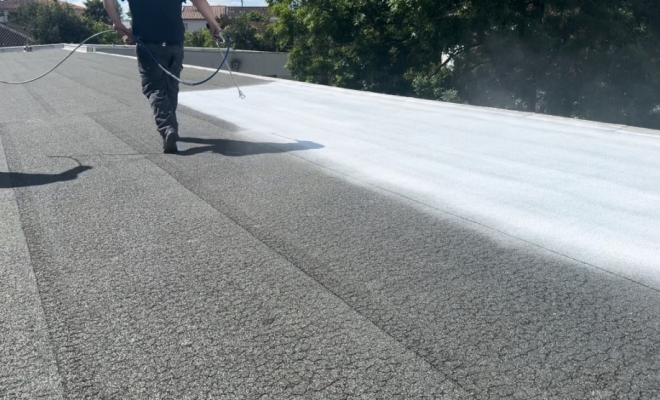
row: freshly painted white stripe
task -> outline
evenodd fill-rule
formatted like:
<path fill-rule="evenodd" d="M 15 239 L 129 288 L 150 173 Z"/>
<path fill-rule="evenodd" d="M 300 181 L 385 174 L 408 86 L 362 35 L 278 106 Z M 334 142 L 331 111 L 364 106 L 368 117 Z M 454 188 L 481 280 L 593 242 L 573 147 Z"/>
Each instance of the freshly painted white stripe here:
<path fill-rule="evenodd" d="M 245 134 L 259 140 L 274 141 L 272 135 L 324 145 L 322 149 L 297 152 L 299 156 L 347 175 L 528 241 L 556 252 L 660 288 L 660 136 L 654 131 L 583 121 L 417 100 L 287 82 L 274 83 L 244 88 L 247 98 L 241 101 L 236 99 L 231 89 L 180 93 L 181 104 L 231 122 L 245 129 Z"/>

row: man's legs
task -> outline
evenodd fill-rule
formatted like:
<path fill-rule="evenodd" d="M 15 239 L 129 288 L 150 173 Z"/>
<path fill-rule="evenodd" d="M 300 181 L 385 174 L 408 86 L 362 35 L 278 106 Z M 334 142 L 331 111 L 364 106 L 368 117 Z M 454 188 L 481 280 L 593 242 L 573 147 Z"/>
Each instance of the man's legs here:
<path fill-rule="evenodd" d="M 176 116 L 176 110 L 178 103 L 178 82 L 162 71 L 143 46 L 138 44 L 137 49 L 138 65 L 142 80 L 143 94 L 148 98 L 158 130 L 164 141 L 163 146 L 164 152 L 176 152 L 176 141 L 178 137 L 178 124 Z M 161 65 L 168 69 L 171 73 L 178 77 L 182 69 L 183 55 L 183 47 L 179 45 L 163 45 L 147 43 L 148 48 Z"/>
<path fill-rule="evenodd" d="M 178 130 L 178 121 L 176 121 L 176 112 L 178 105 L 179 83 L 178 81 L 167 75 L 167 79 L 168 85 L 167 92 L 173 112 L 175 115 L 175 121 L 177 125 L 177 132 Z M 170 64 L 162 64 L 167 68 L 169 72 L 176 76 L 179 79 L 183 68 L 183 60 L 184 54 L 182 46 L 181 51 L 177 51 L 174 56 L 171 60 Z"/>

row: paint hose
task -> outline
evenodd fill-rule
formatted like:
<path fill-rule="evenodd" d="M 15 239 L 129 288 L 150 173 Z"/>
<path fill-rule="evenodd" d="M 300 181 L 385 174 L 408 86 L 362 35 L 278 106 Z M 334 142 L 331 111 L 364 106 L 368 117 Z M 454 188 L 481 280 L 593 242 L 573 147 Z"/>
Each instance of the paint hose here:
<path fill-rule="evenodd" d="M 201 81 L 195 82 L 184 81 L 167 70 L 156 58 L 142 40 L 137 37 L 133 36 L 134 41 L 143 47 L 158 66 L 168 75 L 182 84 L 190 86 L 196 86 L 204 84 L 213 78 L 221 69 L 225 64 L 239 93 L 239 97 L 244 100 L 245 96 L 238 85 L 229 66 L 226 62 L 231 48 L 231 42 L 227 38 L 227 48 L 223 60 L 215 71 L 207 78 Z M 0 80 L 0 83 L 10 85 L 20 85 L 30 83 L 40 79 L 46 76 L 52 72 L 65 62 L 70 57 L 83 45 L 94 38 L 109 33 L 114 33 L 114 30 L 108 30 L 99 32 L 87 38 L 75 47 L 71 53 L 65 57 L 48 71 L 34 78 L 24 81 L 11 82 L 9 81 Z M 221 52 L 220 42 L 216 39 L 216 44 Z"/>

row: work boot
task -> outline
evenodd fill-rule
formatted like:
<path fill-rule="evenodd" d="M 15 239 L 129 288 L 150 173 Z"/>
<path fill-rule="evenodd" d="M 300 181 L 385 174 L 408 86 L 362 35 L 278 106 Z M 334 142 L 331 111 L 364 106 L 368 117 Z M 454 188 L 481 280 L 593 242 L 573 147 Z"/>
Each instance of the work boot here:
<path fill-rule="evenodd" d="M 163 152 L 167 154 L 173 154 L 178 152 L 177 144 L 176 143 L 179 138 L 178 133 L 174 130 L 168 130 L 163 138 Z"/>

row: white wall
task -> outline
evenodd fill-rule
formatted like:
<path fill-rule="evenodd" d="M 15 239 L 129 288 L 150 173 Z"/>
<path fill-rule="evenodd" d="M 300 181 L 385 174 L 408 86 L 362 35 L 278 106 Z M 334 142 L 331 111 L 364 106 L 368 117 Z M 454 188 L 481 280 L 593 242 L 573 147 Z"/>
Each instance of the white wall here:
<path fill-rule="evenodd" d="M 50 44 L 48 45 L 36 45 L 32 46 L 32 51 L 46 50 L 61 49 L 65 46 L 62 44 Z M 23 52 L 25 47 L 21 46 L 17 46 L 15 47 L 0 47 L 0 53 L 17 52 Z"/>
<path fill-rule="evenodd" d="M 288 58 L 288 53 L 270 52 L 263 52 L 240 50 L 231 50 L 227 60 L 231 65 L 237 63 L 239 64 L 238 68 L 231 68 L 239 72 L 256 75 L 291 79 L 291 73 L 284 67 Z M 212 68 L 217 68 L 225 55 L 217 49 L 207 48 L 195 48 L 185 47 L 184 64 Z M 89 51 L 135 56 L 135 46 L 131 46 L 89 45 Z"/>
<path fill-rule="evenodd" d="M 204 20 L 183 20 L 185 26 L 187 31 L 193 32 L 199 29 L 206 29 L 206 21 Z"/>

